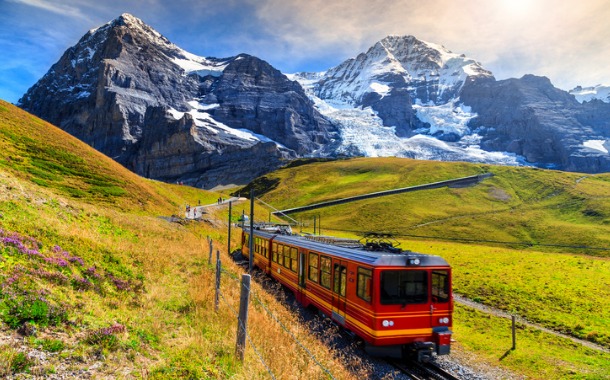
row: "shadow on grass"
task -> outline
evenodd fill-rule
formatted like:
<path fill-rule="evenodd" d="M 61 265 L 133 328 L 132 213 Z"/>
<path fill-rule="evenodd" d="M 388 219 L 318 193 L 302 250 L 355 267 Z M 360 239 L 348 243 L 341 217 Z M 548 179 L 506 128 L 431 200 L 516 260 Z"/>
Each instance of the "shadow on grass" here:
<path fill-rule="evenodd" d="M 501 361 L 507 357 L 508 357 L 511 352 L 515 350 L 512 348 L 508 350 L 499 358 L 499 361 Z"/>

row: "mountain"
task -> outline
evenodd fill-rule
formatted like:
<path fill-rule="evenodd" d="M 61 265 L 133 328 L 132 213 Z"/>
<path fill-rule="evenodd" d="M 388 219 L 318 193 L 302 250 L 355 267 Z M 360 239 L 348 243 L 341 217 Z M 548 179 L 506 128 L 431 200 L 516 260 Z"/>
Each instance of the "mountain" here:
<path fill-rule="evenodd" d="M 206 188 L 234 183 L 245 183 L 257 176 L 283 165 L 285 161 L 302 155 L 323 154 L 332 147 L 336 134 L 335 127 L 319 115 L 300 86 L 262 60 L 245 54 L 224 59 L 199 57 L 182 50 L 136 17 L 124 14 L 102 27 L 89 31 L 76 45 L 68 49 L 47 74 L 20 99 L 19 104 L 22 108 L 60 127 L 139 174 L 164 181 L 185 183 Z"/>
<path fill-rule="evenodd" d="M 56 64 L 18 102 L 22 108 L 58 126 L 143 176 L 170 182 L 181 182 L 203 188 L 245 183 L 298 157 L 355 156 L 389 156 L 513 165 L 529 165 L 584 172 L 610 171 L 610 104 L 599 100 L 580 102 L 572 94 L 555 88 L 547 78 L 527 75 L 519 79 L 498 80 L 477 61 L 433 43 L 422 41 L 412 36 L 389 36 L 376 43 L 366 51 L 324 72 L 284 74 L 259 58 L 244 54 L 222 59 L 196 56 L 178 47 L 136 17 L 125 13 L 107 24 L 90 31 L 74 46 L 68 49 Z"/>
<path fill-rule="evenodd" d="M 499 164 L 540 166 L 572 171 L 597 172 L 610 170 L 609 146 L 610 106 L 600 102 L 579 103 L 571 94 L 554 87 L 547 78 L 527 75 L 522 78 L 498 81 L 475 60 L 451 52 L 442 46 L 419 40 L 412 36 L 388 36 L 363 53 L 322 73 L 297 73 L 291 77 L 300 82 L 323 115 L 338 126 L 342 140 L 337 152 L 370 156 L 397 156 L 426 159 L 456 160 Z"/>

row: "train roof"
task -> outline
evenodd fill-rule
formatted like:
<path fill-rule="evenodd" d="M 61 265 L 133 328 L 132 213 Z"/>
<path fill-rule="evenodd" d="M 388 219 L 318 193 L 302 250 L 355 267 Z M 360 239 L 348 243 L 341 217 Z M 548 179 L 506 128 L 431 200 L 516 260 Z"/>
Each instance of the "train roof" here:
<path fill-rule="evenodd" d="M 309 240 L 301 236 L 293 235 L 284 235 L 254 230 L 254 235 L 263 237 L 269 239 L 274 238 L 275 242 L 299 246 L 314 251 L 322 253 L 326 253 L 353 261 L 374 266 L 395 266 L 400 267 L 411 266 L 426 267 L 449 266 L 446 260 L 438 256 L 430 255 L 408 251 L 403 251 L 399 253 L 375 251 L 371 251 L 357 248 L 350 248 Z M 247 227 L 244 232 L 249 233 Z M 416 265 L 415 258 L 419 261 Z"/>

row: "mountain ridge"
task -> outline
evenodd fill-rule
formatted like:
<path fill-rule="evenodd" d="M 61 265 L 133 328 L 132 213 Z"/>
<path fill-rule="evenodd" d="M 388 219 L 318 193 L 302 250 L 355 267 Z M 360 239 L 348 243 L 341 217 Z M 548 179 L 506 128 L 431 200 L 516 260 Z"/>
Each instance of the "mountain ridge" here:
<path fill-rule="evenodd" d="M 222 59 L 197 56 L 180 48 L 134 16 L 124 14 L 107 24 L 91 30 L 55 64 L 20 100 L 21 107 L 57 125 L 141 175 L 169 182 L 181 182 L 204 188 L 245 183 L 298 157 L 371 156 L 388 156 L 550 167 L 565 170 L 596 172 L 610 170 L 610 156 L 598 147 L 605 147 L 610 133 L 610 104 L 593 102 L 578 103 L 573 96 L 554 88 L 548 79 L 533 80 L 529 77 L 499 82 L 475 60 L 412 36 L 387 36 L 362 53 L 324 72 L 286 75 L 259 58 L 244 54 Z M 503 99 L 504 105 L 495 103 L 492 111 L 486 107 L 490 95 Z M 540 96 L 556 92 L 554 101 L 547 102 Z"/>

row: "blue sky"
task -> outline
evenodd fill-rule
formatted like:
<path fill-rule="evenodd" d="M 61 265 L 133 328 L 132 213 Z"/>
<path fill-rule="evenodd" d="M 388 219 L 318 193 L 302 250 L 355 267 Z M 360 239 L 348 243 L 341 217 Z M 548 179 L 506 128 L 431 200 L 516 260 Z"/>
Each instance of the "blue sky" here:
<path fill-rule="evenodd" d="M 203 56 L 228 57 L 244 52 L 262 58 L 283 72 L 322 71 L 362 52 L 386 35 L 413 35 L 421 39 L 443 45 L 454 53 L 463 53 L 480 62 L 499 79 L 521 76 L 528 73 L 547 76 L 558 88 L 569 89 L 579 85 L 610 84 L 610 2 L 606 0 L 278 0 L 95 0 L 0 0 L 0 98 L 14 103 L 56 62 L 67 48 L 73 45 L 90 29 L 100 26 L 126 12 L 138 17 L 164 35 L 175 44 L 192 53 Z"/>

